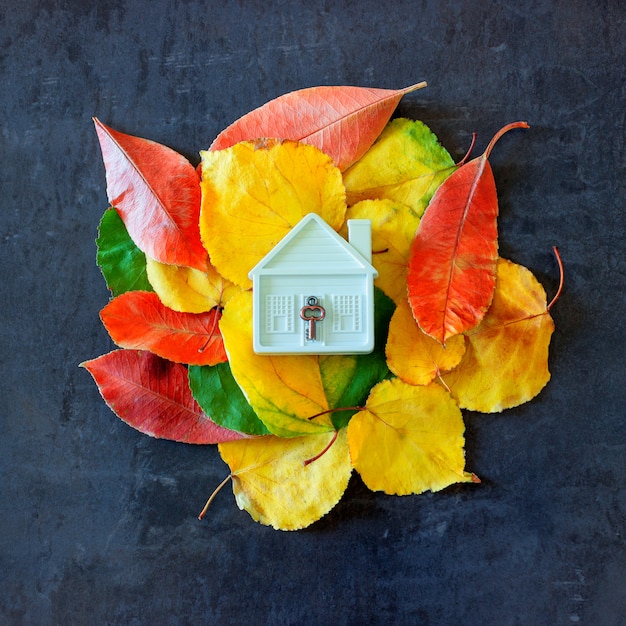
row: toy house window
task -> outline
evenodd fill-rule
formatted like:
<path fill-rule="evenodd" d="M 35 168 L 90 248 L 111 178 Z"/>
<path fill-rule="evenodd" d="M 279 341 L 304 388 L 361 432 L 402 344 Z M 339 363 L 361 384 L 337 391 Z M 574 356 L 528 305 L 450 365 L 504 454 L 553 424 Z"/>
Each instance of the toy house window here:
<path fill-rule="evenodd" d="M 269 333 L 289 333 L 293 332 L 293 297 L 288 295 L 266 295 L 266 331 Z"/>
<path fill-rule="evenodd" d="M 359 295 L 333 295 L 333 332 L 339 333 L 344 332 L 361 332 L 361 300 Z"/>

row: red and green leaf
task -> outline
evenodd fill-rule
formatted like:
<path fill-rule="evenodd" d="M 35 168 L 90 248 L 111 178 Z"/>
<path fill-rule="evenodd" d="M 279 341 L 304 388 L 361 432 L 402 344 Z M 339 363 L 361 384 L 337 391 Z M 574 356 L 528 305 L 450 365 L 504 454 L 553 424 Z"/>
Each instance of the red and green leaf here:
<path fill-rule="evenodd" d="M 443 344 L 450 337 L 475 327 L 483 318 L 491 302 L 495 288 L 496 266 L 498 255 L 497 226 L 498 204 L 495 183 L 488 157 L 497 140 L 510 129 L 529 127 L 525 122 L 516 122 L 503 127 L 492 139 L 483 155 L 461 166 L 445 180 L 435 193 L 420 223 L 410 251 L 407 281 L 409 300 L 414 317 L 424 332 Z"/>
<path fill-rule="evenodd" d="M 218 324 L 221 313 L 217 307 L 206 313 L 197 314 L 177 312 L 163 305 L 155 292 L 130 291 L 113 299 L 102 310 L 100 315 L 104 325 L 115 343 L 123 348 L 149 351 L 159 356 L 174 362 L 197 365 L 213 365 L 226 361 L 227 358 Z"/>
<path fill-rule="evenodd" d="M 207 254 L 202 245 L 198 225 L 201 195 L 198 175 L 195 169 L 184 157 L 167 147 L 152 141 L 118 132 L 94 119 L 97 134 L 100 142 L 106 173 L 108 199 L 120 215 L 133 241 L 145 254 L 163 263 L 192 267 L 205 271 Z"/>
<path fill-rule="evenodd" d="M 343 171 L 358 160 L 365 153 L 382 131 L 403 95 L 425 86 L 424 82 L 404 89 L 396 90 L 342 86 L 322 86 L 304 89 L 285 94 L 244 115 L 219 134 L 211 146 L 210 150 L 218 150 L 230 147 L 242 141 L 264 138 L 287 139 L 314 145 L 332 158 L 339 169 Z"/>
<path fill-rule="evenodd" d="M 165 360 L 149 352 L 130 350 L 117 350 L 81 364 L 92 375 L 106 403 L 120 419 L 139 431 L 150 436 L 192 444 L 211 444 L 240 439 L 243 435 L 217 425 L 204 413 L 193 397 L 189 387 L 187 367 Z"/>

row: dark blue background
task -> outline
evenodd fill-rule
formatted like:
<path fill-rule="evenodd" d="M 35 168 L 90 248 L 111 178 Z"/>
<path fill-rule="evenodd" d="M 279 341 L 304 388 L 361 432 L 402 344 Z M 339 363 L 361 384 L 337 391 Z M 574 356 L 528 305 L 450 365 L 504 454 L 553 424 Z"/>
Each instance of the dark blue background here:
<path fill-rule="evenodd" d="M 0 378 L 0 621 L 4 624 L 243 624 L 622 625 L 626 619 L 625 474 L 626 467 L 624 311 L 626 262 L 624 258 L 625 10 L 621 0 L 585 0 L 248 2 L 173 0 L 142 2 L 135 0 L 0 0 L 0 265 L 0 327 L 2 368 Z M 558 244 L 565 264 L 566 288 L 553 312 L 557 327 L 549 354 L 553 380 L 535 401 L 498 415 L 466 414 L 468 468 L 483 478 L 482 485 L 453 487 L 441 493 L 399 498 L 369 492 L 355 476 L 340 504 L 324 519 L 301 533 L 278 532 L 256 524 L 222 491 L 202 524 L 195 519 L 206 498 L 227 472 L 215 449 L 148 439 L 122 423 L 105 407 L 91 378 L 78 364 L 113 347 L 97 317 L 109 296 L 95 262 L 95 229 L 107 204 L 103 168 L 91 116 L 117 129 L 169 145 L 195 162 L 218 132 L 239 116 L 283 92 L 323 83 L 397 88 L 427 79 L 429 88 L 403 98 L 398 113 L 426 121 L 456 159 L 466 151 L 473 131 L 478 132 L 477 154 L 504 123 L 527 119 L 532 129 L 507 134 L 491 155 L 500 199 L 500 253 L 531 268 L 552 296 L 559 278 L 551 247 Z"/>

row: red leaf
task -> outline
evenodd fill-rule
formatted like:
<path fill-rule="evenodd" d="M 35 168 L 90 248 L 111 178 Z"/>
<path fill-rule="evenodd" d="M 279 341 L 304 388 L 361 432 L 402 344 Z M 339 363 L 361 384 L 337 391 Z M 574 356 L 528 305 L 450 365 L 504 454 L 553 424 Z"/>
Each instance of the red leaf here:
<path fill-rule="evenodd" d="M 147 435 L 186 443 L 203 444 L 219 443 L 243 438 L 242 434 L 217 426 L 200 408 L 189 389 L 187 367 L 167 361 L 149 352 L 129 350 L 117 350 L 81 364 L 92 374 L 106 403 L 119 418 L 134 428 Z"/>
<path fill-rule="evenodd" d="M 116 208 L 135 244 L 150 257 L 164 263 L 192 267 L 206 272 L 207 254 L 201 243 L 198 224 L 201 198 L 199 179 L 196 170 L 185 158 L 169 148 L 154 142 L 115 131 L 93 118 L 100 143 L 106 172 L 108 198 L 112 206 Z"/>
<path fill-rule="evenodd" d="M 443 344 L 450 337 L 470 329 L 480 322 L 489 306 L 494 293 L 498 247 L 497 238 L 497 225 L 498 205 L 495 184 L 488 157 L 497 140 L 511 128 L 529 128 L 525 122 L 516 122 L 503 127 L 492 139 L 483 155 L 463 165 L 444 181 L 433 197 L 420 223 L 410 252 L 407 283 L 409 300 L 414 316 L 423 331 Z"/>
<path fill-rule="evenodd" d="M 137 291 L 129 291 L 113 299 L 101 312 L 101 318 L 113 341 L 123 348 L 146 350 L 171 361 L 193 365 L 214 365 L 227 360 L 218 323 L 222 313 L 216 308 L 206 313 L 197 314 L 177 312 L 163 305 L 156 293 Z"/>
<path fill-rule="evenodd" d="M 211 146 L 211 150 L 224 149 L 242 141 L 263 138 L 287 139 L 314 145 L 332 158 L 342 172 L 360 158 L 369 148 L 382 131 L 401 98 L 405 94 L 427 85 L 420 83 L 404 89 L 395 90 L 342 86 L 323 86 L 304 89 L 285 94 L 246 114 L 219 134 Z"/>

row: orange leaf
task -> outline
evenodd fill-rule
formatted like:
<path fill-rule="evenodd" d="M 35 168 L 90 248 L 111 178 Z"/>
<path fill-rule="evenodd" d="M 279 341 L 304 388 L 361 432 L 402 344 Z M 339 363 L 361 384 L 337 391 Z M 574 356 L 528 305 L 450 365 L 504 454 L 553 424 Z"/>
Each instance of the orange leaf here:
<path fill-rule="evenodd" d="M 198 314 L 176 312 L 163 305 L 156 293 L 136 291 L 129 291 L 115 298 L 101 310 L 101 319 L 114 342 L 123 348 L 147 350 L 171 361 L 194 365 L 214 365 L 227 360 L 218 324 L 221 314 L 217 308 L 206 313 Z"/>
<path fill-rule="evenodd" d="M 203 444 L 218 443 L 243 438 L 241 434 L 218 426 L 202 411 L 192 395 L 188 383 L 187 367 L 167 361 L 149 352 L 130 350 L 117 350 L 81 364 L 92 375 L 105 401 L 117 416 L 132 427 L 147 435 L 192 444 Z"/>
<path fill-rule="evenodd" d="M 206 272 L 207 254 L 201 243 L 198 223 L 201 197 L 199 179 L 196 170 L 185 158 L 169 148 L 154 142 L 115 131 L 93 118 L 100 143 L 106 172 L 108 198 L 111 204 L 119 213 L 133 241 L 145 254 L 163 263 L 193 267 Z"/>
<path fill-rule="evenodd" d="M 230 147 L 242 141 L 264 138 L 286 139 L 314 145 L 332 158 L 339 169 L 345 170 L 363 155 L 382 131 L 402 96 L 427 85 L 423 82 L 401 90 L 395 90 L 342 86 L 322 86 L 304 89 L 285 94 L 246 114 L 219 134 L 209 149 L 218 150 Z"/>
<path fill-rule="evenodd" d="M 497 251 L 497 225 L 498 205 L 495 184 L 488 157 L 495 143 L 504 133 L 513 128 L 528 128 L 526 122 L 516 122 L 503 127 L 492 139 L 483 155 L 463 165 L 442 183 L 433 197 L 421 221 L 410 253 L 407 284 L 410 304 L 414 315 L 422 330 L 443 344 L 450 337 L 475 327 L 481 320 L 490 304 L 495 286 Z"/>

